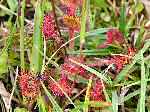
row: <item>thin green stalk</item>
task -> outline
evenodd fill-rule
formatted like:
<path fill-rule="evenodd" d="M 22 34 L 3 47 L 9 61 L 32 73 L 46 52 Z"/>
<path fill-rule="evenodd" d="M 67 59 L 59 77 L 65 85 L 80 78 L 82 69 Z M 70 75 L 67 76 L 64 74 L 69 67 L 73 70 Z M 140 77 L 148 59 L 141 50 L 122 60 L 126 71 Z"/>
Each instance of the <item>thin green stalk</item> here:
<path fill-rule="evenodd" d="M 118 112 L 118 98 L 117 91 L 115 90 L 113 91 L 112 92 L 112 106 L 113 112 Z"/>
<path fill-rule="evenodd" d="M 86 22 L 87 12 L 88 0 L 83 0 L 82 13 L 81 21 L 81 25 L 80 38 L 80 49 L 81 51 L 85 42 L 85 37 L 86 33 L 85 35 L 86 29 Z"/>
<path fill-rule="evenodd" d="M 125 31 L 126 27 L 126 21 L 125 8 L 125 3 L 126 2 L 122 1 L 121 11 L 120 16 L 119 28 L 121 32 L 125 35 L 125 38 L 127 36 Z"/>
<path fill-rule="evenodd" d="M 25 0 L 23 0 L 21 6 L 22 7 L 21 10 L 20 20 L 21 24 L 20 31 L 20 55 L 21 63 L 21 67 L 24 71 L 25 66 L 24 57 L 24 16 L 25 4 Z"/>
<path fill-rule="evenodd" d="M 140 112 L 145 112 L 145 102 L 146 88 L 147 84 L 146 79 L 145 70 L 144 59 L 142 51 L 141 52 L 141 62 L 142 60 L 141 65 L 141 87 L 140 100 L 140 105 L 139 103 L 140 107 Z"/>
<path fill-rule="evenodd" d="M 126 88 L 128 88 L 135 85 L 139 85 L 141 82 L 142 81 L 138 81 L 131 83 L 123 87 L 123 89 Z M 150 80 L 150 79 L 145 79 L 146 82 L 149 82 Z"/>

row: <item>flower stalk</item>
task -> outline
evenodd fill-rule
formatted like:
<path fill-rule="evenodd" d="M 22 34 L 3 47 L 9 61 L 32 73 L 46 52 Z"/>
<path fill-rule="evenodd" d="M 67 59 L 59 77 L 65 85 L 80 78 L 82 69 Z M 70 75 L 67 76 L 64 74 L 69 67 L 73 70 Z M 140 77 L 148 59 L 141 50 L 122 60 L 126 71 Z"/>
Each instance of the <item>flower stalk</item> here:
<path fill-rule="evenodd" d="M 82 13 L 81 21 L 81 25 L 80 38 L 80 50 L 82 51 L 85 41 L 85 37 L 86 27 L 86 20 L 87 12 L 88 0 L 83 0 Z"/>
<path fill-rule="evenodd" d="M 25 4 L 25 0 L 23 0 L 21 4 L 20 3 L 21 7 L 21 10 L 20 8 L 21 12 L 19 16 L 20 16 L 21 27 L 20 25 L 20 55 L 21 63 L 21 67 L 24 71 L 25 66 L 25 62 L 24 59 L 25 61 L 24 56 L 24 16 Z"/>

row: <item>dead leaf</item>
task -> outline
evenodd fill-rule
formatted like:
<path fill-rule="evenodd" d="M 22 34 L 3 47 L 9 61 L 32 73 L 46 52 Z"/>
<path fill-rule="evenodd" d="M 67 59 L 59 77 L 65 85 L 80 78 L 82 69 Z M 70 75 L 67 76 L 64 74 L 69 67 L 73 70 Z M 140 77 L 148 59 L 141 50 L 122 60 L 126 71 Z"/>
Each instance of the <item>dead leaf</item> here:
<path fill-rule="evenodd" d="M 0 81 L 0 95 L 1 95 L 5 105 L 6 109 L 9 110 L 9 103 L 10 93 L 8 92 L 7 91 L 2 81 Z"/>

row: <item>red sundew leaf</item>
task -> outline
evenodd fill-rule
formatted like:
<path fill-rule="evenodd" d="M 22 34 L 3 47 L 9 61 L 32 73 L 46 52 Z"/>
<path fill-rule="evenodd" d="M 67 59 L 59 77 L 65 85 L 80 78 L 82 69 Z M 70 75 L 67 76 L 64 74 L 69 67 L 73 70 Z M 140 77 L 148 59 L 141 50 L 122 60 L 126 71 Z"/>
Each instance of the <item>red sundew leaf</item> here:
<path fill-rule="evenodd" d="M 129 47 L 128 50 L 128 56 L 132 58 L 135 54 L 136 53 L 136 49 L 134 48 Z"/>
<path fill-rule="evenodd" d="M 66 76 L 62 75 L 61 79 L 57 82 L 58 84 L 57 84 L 54 82 L 50 80 L 48 81 L 49 85 L 48 86 L 50 90 L 51 90 L 54 95 L 59 96 L 64 96 L 64 95 L 63 91 L 69 95 L 71 95 L 72 87 L 71 89 L 71 84 L 69 82 L 68 78 Z M 59 83 L 60 87 L 58 86 Z M 61 86 L 62 90 L 60 88 Z"/>
<path fill-rule="evenodd" d="M 117 74 L 118 73 L 123 69 L 124 65 L 128 63 L 129 62 L 129 58 L 126 56 L 122 56 L 116 55 L 118 56 L 114 56 L 110 59 L 110 63 L 111 65 L 113 63 L 116 67 Z"/>
<path fill-rule="evenodd" d="M 95 101 L 103 101 L 104 99 L 103 91 L 103 87 L 101 81 L 96 81 L 91 93 L 91 99 Z"/>
<path fill-rule="evenodd" d="M 120 44 L 120 45 L 124 43 L 125 42 L 123 34 L 118 30 L 116 29 L 111 29 L 107 32 L 106 36 L 107 34 L 106 42 L 104 42 L 101 46 L 100 44 L 99 48 L 105 48 L 114 43 Z"/>
<path fill-rule="evenodd" d="M 79 70 L 79 66 L 78 68 L 77 66 L 65 63 L 61 66 L 61 67 L 63 71 L 67 73 L 68 74 L 78 74 Z"/>
<path fill-rule="evenodd" d="M 44 18 L 43 24 L 42 31 L 46 39 L 46 40 L 51 39 L 57 41 L 59 44 L 59 42 L 61 39 L 59 37 L 59 33 L 55 22 L 54 15 L 51 13 L 49 13 L 45 15 Z"/>
<path fill-rule="evenodd" d="M 34 78 L 34 74 L 33 76 L 30 72 L 26 72 L 25 71 L 21 72 L 21 73 L 19 77 L 19 84 L 21 91 L 21 92 L 23 96 L 29 98 L 27 99 L 32 99 L 32 100 L 36 98 L 38 95 L 40 90 L 40 86 L 38 80 L 37 81 L 35 76 Z"/>
<path fill-rule="evenodd" d="M 71 6 L 67 6 L 67 15 L 70 16 L 75 16 L 76 14 L 76 7 L 73 5 L 69 5 Z"/>
<path fill-rule="evenodd" d="M 86 72 L 87 71 L 83 68 L 71 62 L 70 59 L 76 60 L 77 62 L 84 63 L 84 58 L 79 56 L 74 57 L 76 56 L 71 56 L 66 58 L 65 59 L 64 64 L 61 65 L 61 70 L 62 74 L 71 75 L 79 75 L 87 79 L 91 78 L 90 77 Z"/>

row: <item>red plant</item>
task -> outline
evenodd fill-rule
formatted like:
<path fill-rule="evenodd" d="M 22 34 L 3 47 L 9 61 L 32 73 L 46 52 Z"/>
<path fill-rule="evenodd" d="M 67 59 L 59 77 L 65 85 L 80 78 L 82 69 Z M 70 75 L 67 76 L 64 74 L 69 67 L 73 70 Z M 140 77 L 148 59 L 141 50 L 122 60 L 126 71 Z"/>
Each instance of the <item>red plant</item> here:
<path fill-rule="evenodd" d="M 61 0 L 61 2 L 62 4 L 67 6 L 68 7 L 72 9 L 76 9 L 77 7 L 82 5 L 82 0 Z"/>
<path fill-rule="evenodd" d="M 27 72 L 23 71 L 23 73 L 22 71 L 19 77 L 19 84 L 21 91 L 21 92 L 23 96 L 29 98 L 27 99 L 32 99 L 32 100 L 36 98 L 39 93 L 40 89 L 38 80 L 29 72 L 25 71 Z"/>
<path fill-rule="evenodd" d="M 91 99 L 95 101 L 104 101 L 103 89 L 102 82 L 97 80 L 95 83 L 95 84 L 91 92 Z"/>
<path fill-rule="evenodd" d="M 56 83 L 58 83 L 57 85 L 54 81 L 50 80 L 48 81 L 49 85 L 48 86 L 50 90 L 51 90 L 54 95 L 59 96 L 64 96 L 63 90 L 66 94 L 71 95 L 71 93 L 72 89 L 67 76 L 63 75 L 62 75 L 59 81 Z M 59 83 L 60 87 L 58 85 Z M 60 88 L 61 86 L 62 90 Z"/>
<path fill-rule="evenodd" d="M 80 27 L 80 18 L 76 16 L 74 16 L 74 15 L 69 13 L 68 15 L 64 15 L 63 19 L 64 23 L 69 29 L 69 39 L 70 41 L 73 37 L 74 39 L 75 31 L 79 31 Z M 69 45 L 69 48 L 72 49 L 74 48 L 74 41 L 71 41 Z"/>
<path fill-rule="evenodd" d="M 124 56 L 123 56 L 115 55 L 117 56 L 113 56 L 110 60 L 109 63 L 112 64 L 114 64 L 116 68 L 116 72 L 119 73 L 121 71 L 125 64 L 127 64 L 129 62 L 128 57 Z"/>
<path fill-rule="evenodd" d="M 133 48 L 129 47 L 127 53 L 127 55 L 114 55 L 114 56 L 110 58 L 109 64 L 113 64 L 112 63 L 116 66 L 116 70 L 118 74 L 122 69 L 123 69 L 124 65 L 128 64 L 131 59 L 132 59 L 135 54 L 136 50 Z"/>
<path fill-rule="evenodd" d="M 99 48 L 105 48 L 112 44 L 117 44 L 121 45 L 122 44 L 125 42 L 123 34 L 118 30 L 116 29 L 110 29 L 107 33 L 106 43 L 105 41 L 101 46 L 100 44 Z"/>
<path fill-rule="evenodd" d="M 128 54 L 129 58 L 131 58 L 135 55 L 136 51 L 136 49 L 132 47 L 129 47 L 128 50 Z"/>
<path fill-rule="evenodd" d="M 70 59 L 74 60 L 75 61 L 80 63 L 84 63 L 84 58 L 79 56 L 74 57 L 76 56 L 71 56 L 66 58 L 65 59 L 64 64 L 61 65 L 61 70 L 62 74 L 71 75 L 79 75 L 87 79 L 91 78 L 90 77 L 86 72 L 87 71 L 83 68 L 71 62 Z"/>
<path fill-rule="evenodd" d="M 75 31 L 79 31 L 80 29 L 80 17 L 76 16 L 76 11 L 78 7 L 83 3 L 81 3 L 82 1 L 80 0 L 61 0 L 61 3 L 66 6 L 66 11 L 67 9 L 66 13 L 63 18 L 64 23 L 69 29 L 69 39 L 70 41 L 73 37 L 74 39 Z M 74 42 L 75 44 L 74 40 L 69 43 L 69 47 L 70 49 L 74 49 Z"/>
<path fill-rule="evenodd" d="M 71 64 L 65 63 L 61 66 L 62 71 L 64 71 L 64 73 L 69 74 L 78 74 L 79 72 L 79 67 L 76 66 Z"/>
<path fill-rule="evenodd" d="M 56 41 L 58 44 L 61 40 L 59 37 L 59 32 L 58 32 L 54 17 L 53 13 L 49 13 L 45 15 L 44 18 L 42 30 L 46 40 L 47 40 L 51 39 Z"/>

